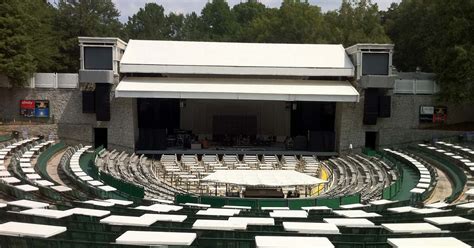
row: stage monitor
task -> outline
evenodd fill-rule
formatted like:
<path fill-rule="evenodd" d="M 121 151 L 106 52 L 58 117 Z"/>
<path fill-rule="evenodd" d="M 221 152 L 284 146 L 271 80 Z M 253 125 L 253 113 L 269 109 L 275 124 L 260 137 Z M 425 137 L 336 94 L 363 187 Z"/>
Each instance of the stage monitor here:
<path fill-rule="evenodd" d="M 113 64 L 112 47 L 84 47 L 84 69 L 89 70 L 113 70 Z"/>
<path fill-rule="evenodd" d="M 362 75 L 388 75 L 389 73 L 389 54 L 387 53 L 363 53 L 362 58 Z"/>

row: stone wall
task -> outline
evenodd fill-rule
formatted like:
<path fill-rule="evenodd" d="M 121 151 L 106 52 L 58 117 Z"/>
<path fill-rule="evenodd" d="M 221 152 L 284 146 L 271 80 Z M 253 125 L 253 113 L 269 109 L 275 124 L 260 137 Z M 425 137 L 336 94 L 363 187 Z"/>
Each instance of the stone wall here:
<path fill-rule="evenodd" d="M 38 100 L 50 100 L 50 119 L 36 119 L 33 121 L 44 122 L 54 125 L 54 131 L 60 139 L 72 144 L 82 143 L 85 144 L 93 144 L 94 140 L 94 127 L 108 128 L 108 140 L 110 148 L 129 151 L 133 151 L 136 138 L 136 101 L 133 99 L 122 99 L 112 98 L 111 105 L 111 122 L 97 122 L 95 114 L 86 114 L 82 113 L 82 94 L 80 90 L 76 89 L 42 89 L 20 88 L 0 88 L 0 120 L 14 121 L 31 121 L 32 119 L 21 117 L 19 104 L 21 99 Z"/>
<path fill-rule="evenodd" d="M 438 130 L 426 129 L 425 128 L 434 126 L 434 124 L 419 124 L 419 107 L 423 105 L 443 105 L 448 107 L 448 124 L 452 124 L 464 122 L 474 121 L 474 112 L 469 104 L 463 105 L 445 104 L 437 103 L 435 97 L 430 95 L 392 95 L 392 109 L 390 118 L 378 118 L 377 125 L 363 125 L 364 99 L 362 91 L 360 103 L 338 103 L 336 113 L 336 123 L 338 150 L 347 150 L 352 143 L 354 149 L 365 147 L 365 132 L 370 131 L 374 131 L 379 132 L 378 141 L 378 146 L 386 146 L 392 144 L 399 144 L 435 138 L 446 137 L 462 134 L 462 132 Z"/>

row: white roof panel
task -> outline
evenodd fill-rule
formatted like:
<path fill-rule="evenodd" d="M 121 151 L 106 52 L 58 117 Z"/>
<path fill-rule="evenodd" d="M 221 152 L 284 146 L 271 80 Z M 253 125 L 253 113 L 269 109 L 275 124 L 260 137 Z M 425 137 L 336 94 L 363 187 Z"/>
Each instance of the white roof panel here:
<path fill-rule="evenodd" d="M 175 78 L 141 77 L 125 77 L 118 85 L 115 92 L 116 97 L 139 98 L 167 98 L 190 99 L 223 99 L 246 100 L 264 100 L 287 101 L 320 101 L 343 102 L 359 102 L 359 92 L 347 81 L 298 80 L 280 79 L 247 79 L 225 78 Z"/>
<path fill-rule="evenodd" d="M 121 73 L 158 73 L 181 74 L 209 74 L 242 75 L 269 75 L 292 76 L 354 76 L 354 66 L 342 45 L 328 44 L 286 44 L 252 43 L 201 42 L 145 40 L 130 40 L 120 63 Z"/>

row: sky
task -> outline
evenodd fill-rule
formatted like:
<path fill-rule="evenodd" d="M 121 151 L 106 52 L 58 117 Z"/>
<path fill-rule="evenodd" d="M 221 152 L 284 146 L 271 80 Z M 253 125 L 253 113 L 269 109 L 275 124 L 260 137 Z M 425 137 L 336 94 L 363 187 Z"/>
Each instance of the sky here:
<path fill-rule="evenodd" d="M 129 16 L 134 14 L 148 2 L 154 2 L 163 6 L 167 12 L 183 13 L 184 14 L 194 12 L 200 13 L 204 5 L 210 0 L 113 0 L 121 14 L 120 20 L 123 22 L 127 22 Z M 308 0 L 311 4 L 320 6 L 323 11 L 334 10 L 340 6 L 342 0 Z M 392 2 L 400 2 L 400 0 L 372 0 L 373 3 L 378 3 L 379 9 L 384 10 L 388 8 Z M 279 7 L 281 3 L 281 0 L 260 0 L 260 2 L 270 7 Z M 232 6 L 246 0 L 228 0 L 229 4 Z"/>

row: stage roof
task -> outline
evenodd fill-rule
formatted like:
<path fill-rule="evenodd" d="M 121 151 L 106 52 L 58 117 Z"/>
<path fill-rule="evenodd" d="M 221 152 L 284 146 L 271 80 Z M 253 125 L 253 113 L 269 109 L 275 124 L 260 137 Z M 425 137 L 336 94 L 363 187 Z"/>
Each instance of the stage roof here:
<path fill-rule="evenodd" d="M 220 170 L 200 180 L 202 181 L 245 186 L 257 186 L 278 187 L 291 186 L 314 185 L 328 182 L 327 181 L 292 170 Z"/>
<path fill-rule="evenodd" d="M 240 100 L 262 100 L 285 101 L 314 101 L 337 102 L 359 102 L 359 92 L 347 81 L 294 80 L 258 79 L 205 78 L 169 78 L 147 77 L 125 77 L 116 88 L 115 97 L 140 98 L 164 98 L 187 99 L 217 99 Z"/>
<path fill-rule="evenodd" d="M 143 40 L 130 40 L 120 63 L 120 73 L 192 74 L 225 75 L 256 75 L 279 76 L 311 76 L 354 77 L 354 66 L 342 45 L 328 44 L 291 44 L 206 42 Z"/>

